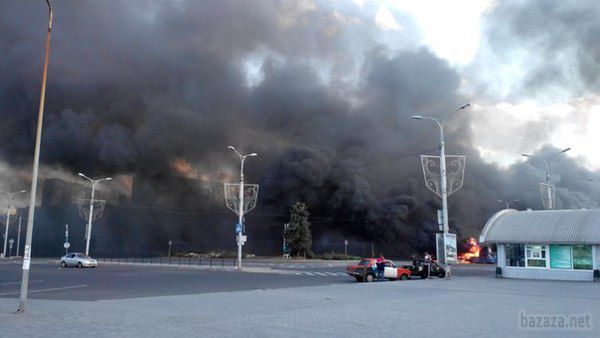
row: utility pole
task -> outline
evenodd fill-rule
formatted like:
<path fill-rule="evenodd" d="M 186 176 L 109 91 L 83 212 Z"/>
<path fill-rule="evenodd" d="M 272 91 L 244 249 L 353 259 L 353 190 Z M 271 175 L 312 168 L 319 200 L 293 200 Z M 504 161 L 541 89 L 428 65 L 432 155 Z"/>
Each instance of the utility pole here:
<path fill-rule="evenodd" d="M 286 253 L 286 238 L 285 233 L 288 227 L 289 227 L 289 223 L 284 223 L 283 226 L 283 243 L 282 254 L 285 255 Z"/>
<path fill-rule="evenodd" d="M 65 249 L 65 253 L 66 255 L 68 254 L 68 250 L 70 246 L 69 239 L 69 231 L 68 229 L 69 225 L 67 224 L 65 224 L 65 241 L 63 245 Z"/>
<path fill-rule="evenodd" d="M 8 202 L 6 218 L 5 234 L 4 239 L 4 245 L 2 257 L 6 258 L 7 244 L 9 227 L 10 221 L 10 217 L 12 205 L 13 197 L 16 194 L 27 192 L 24 190 L 14 192 L 10 192 L 6 191 L 0 189 L 0 192 L 6 194 L 8 198 Z"/>
<path fill-rule="evenodd" d="M 91 235 L 92 227 L 93 212 L 94 206 L 95 190 L 96 184 L 102 181 L 107 181 L 111 180 L 111 177 L 108 177 L 100 179 L 94 180 L 79 172 L 78 175 L 90 181 L 92 189 L 91 190 L 90 208 L 89 211 L 88 223 L 86 231 L 86 247 L 85 252 L 86 256 L 89 256 L 89 251 Z"/>
<path fill-rule="evenodd" d="M 25 313 L 27 305 L 28 287 L 31 253 L 33 226 L 37 187 L 41 141 L 43 121 L 46 84 L 49 55 L 51 33 L 52 29 L 52 16 L 53 18 L 52 8 L 49 0 L 46 0 L 48 8 L 48 24 L 45 48 L 45 59 L 43 69 L 41 90 L 36 133 L 36 139 L 33 165 L 31 189 L 30 202 L 28 214 L 25 246 L 23 260 L 20 299 L 19 307 L 16 313 Z"/>
<path fill-rule="evenodd" d="M 242 261 L 242 252 L 243 238 L 244 226 L 243 222 L 244 210 L 244 163 L 247 157 L 253 157 L 258 155 L 254 153 L 243 155 L 236 150 L 233 146 L 228 146 L 228 148 L 236 153 L 240 159 L 240 180 L 238 201 L 238 227 L 241 227 L 240 231 L 236 231 L 237 243 L 237 269 L 241 269 Z"/>

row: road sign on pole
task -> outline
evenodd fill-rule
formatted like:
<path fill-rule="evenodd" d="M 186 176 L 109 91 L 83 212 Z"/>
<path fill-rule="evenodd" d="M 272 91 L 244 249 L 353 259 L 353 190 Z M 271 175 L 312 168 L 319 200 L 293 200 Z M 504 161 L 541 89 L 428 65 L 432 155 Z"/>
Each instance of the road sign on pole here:
<path fill-rule="evenodd" d="M 238 223 L 237 222 L 235 230 L 236 234 L 240 234 L 242 231 L 242 224 Z"/>

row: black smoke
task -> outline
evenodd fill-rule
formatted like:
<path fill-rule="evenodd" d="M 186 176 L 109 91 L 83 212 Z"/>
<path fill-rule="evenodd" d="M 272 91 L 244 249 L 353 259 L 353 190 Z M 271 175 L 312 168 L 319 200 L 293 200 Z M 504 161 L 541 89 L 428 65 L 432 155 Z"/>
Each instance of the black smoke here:
<path fill-rule="evenodd" d="M 262 184 L 256 213 L 262 222 L 282 224 L 291 205 L 299 200 L 308 204 L 317 238 L 340 235 L 378 244 L 395 254 L 432 249 L 432 235 L 437 229 L 436 211 L 441 205 L 423 185 L 418 153 L 437 154 L 437 126 L 409 119 L 414 114 L 439 115 L 470 100 L 460 92 L 461 76 L 450 64 L 427 49 L 406 42 L 394 49 L 377 42 L 380 32 L 366 13 L 305 1 L 220 1 L 108 1 L 102 2 L 56 1 L 41 161 L 47 167 L 99 176 L 120 174 L 154 178 L 177 174 L 173 164 L 182 158 L 192 166 L 195 178 L 234 181 L 237 176 L 237 160 L 226 148 L 229 143 L 260 156 L 246 161 L 247 180 Z M 0 5 L 0 118 L 0 158 L 15 172 L 28 172 L 32 157 L 46 13 L 43 2 L 3 1 Z M 495 200 L 521 198 L 520 208 L 541 208 L 537 183 L 544 179 L 538 162 L 520 163 L 505 169 L 483 161 L 471 138 L 469 112 L 459 112 L 446 129 L 448 153 L 468 155 L 465 187 L 450 198 L 451 229 L 463 235 L 476 235 L 488 217 L 502 206 Z M 559 208 L 598 207 L 599 190 L 579 179 L 592 173 L 568 159 L 558 158 L 553 163 Z M 136 246 L 151 251 L 157 236 L 151 233 L 173 232 L 172 224 L 157 224 L 158 217 L 146 217 L 138 209 L 136 218 L 128 219 L 143 236 L 136 238 Z M 188 225 L 177 228 L 190 241 L 195 241 L 200 230 Z M 401 41 L 410 41 L 411 23 L 407 22 Z M 200 217 L 199 223 L 223 224 Z M 152 223 L 152 232 L 144 233 L 144 224 Z M 540 154 L 555 150 L 546 148 Z"/>

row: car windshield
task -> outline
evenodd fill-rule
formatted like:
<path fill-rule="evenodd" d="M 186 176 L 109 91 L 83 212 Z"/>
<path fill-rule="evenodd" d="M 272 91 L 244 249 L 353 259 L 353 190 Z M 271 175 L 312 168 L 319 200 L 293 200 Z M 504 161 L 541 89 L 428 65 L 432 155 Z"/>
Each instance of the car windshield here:
<path fill-rule="evenodd" d="M 358 265 L 361 266 L 368 266 L 370 264 L 370 260 L 368 259 L 363 259 L 363 261 L 362 259 Z"/>
<path fill-rule="evenodd" d="M 76 257 L 81 258 L 87 258 L 90 256 L 86 256 L 86 255 L 82 253 L 78 253 L 77 252 Z"/>

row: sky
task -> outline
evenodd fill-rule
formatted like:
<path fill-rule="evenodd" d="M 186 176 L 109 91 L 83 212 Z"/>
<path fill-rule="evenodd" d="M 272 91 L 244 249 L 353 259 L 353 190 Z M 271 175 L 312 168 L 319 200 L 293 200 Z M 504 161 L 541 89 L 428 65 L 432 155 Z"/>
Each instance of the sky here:
<path fill-rule="evenodd" d="M 501 2 L 489 0 L 423 1 L 397 0 L 355 0 L 355 5 L 362 9 L 373 6 L 377 8 L 372 19 L 380 29 L 398 35 L 403 33 L 405 22 L 409 21 L 417 27 L 418 44 L 426 45 L 439 57 L 448 61 L 461 75 L 462 84 L 460 89 L 473 103 L 471 124 L 475 143 L 486 161 L 495 162 L 505 167 L 521 159 L 520 154 L 533 152 L 548 143 L 560 149 L 572 147 L 567 155 L 574 158 L 589 169 L 596 170 L 600 168 L 600 154 L 596 146 L 600 141 L 600 98 L 597 91 L 580 90 L 576 76 L 559 87 L 517 96 L 514 92 L 524 79 L 529 62 L 540 63 L 544 53 L 533 57 L 526 42 L 502 46 L 512 52 L 499 56 L 485 39 L 486 16 L 498 9 Z M 505 1 L 515 7 L 506 9 L 508 13 L 528 6 L 524 1 Z M 522 136 L 530 132 L 543 133 L 544 137 L 533 140 Z M 552 39 L 552 31 L 538 33 Z M 582 10 L 591 3 L 580 2 Z M 394 37 L 385 42 L 394 46 Z"/>

